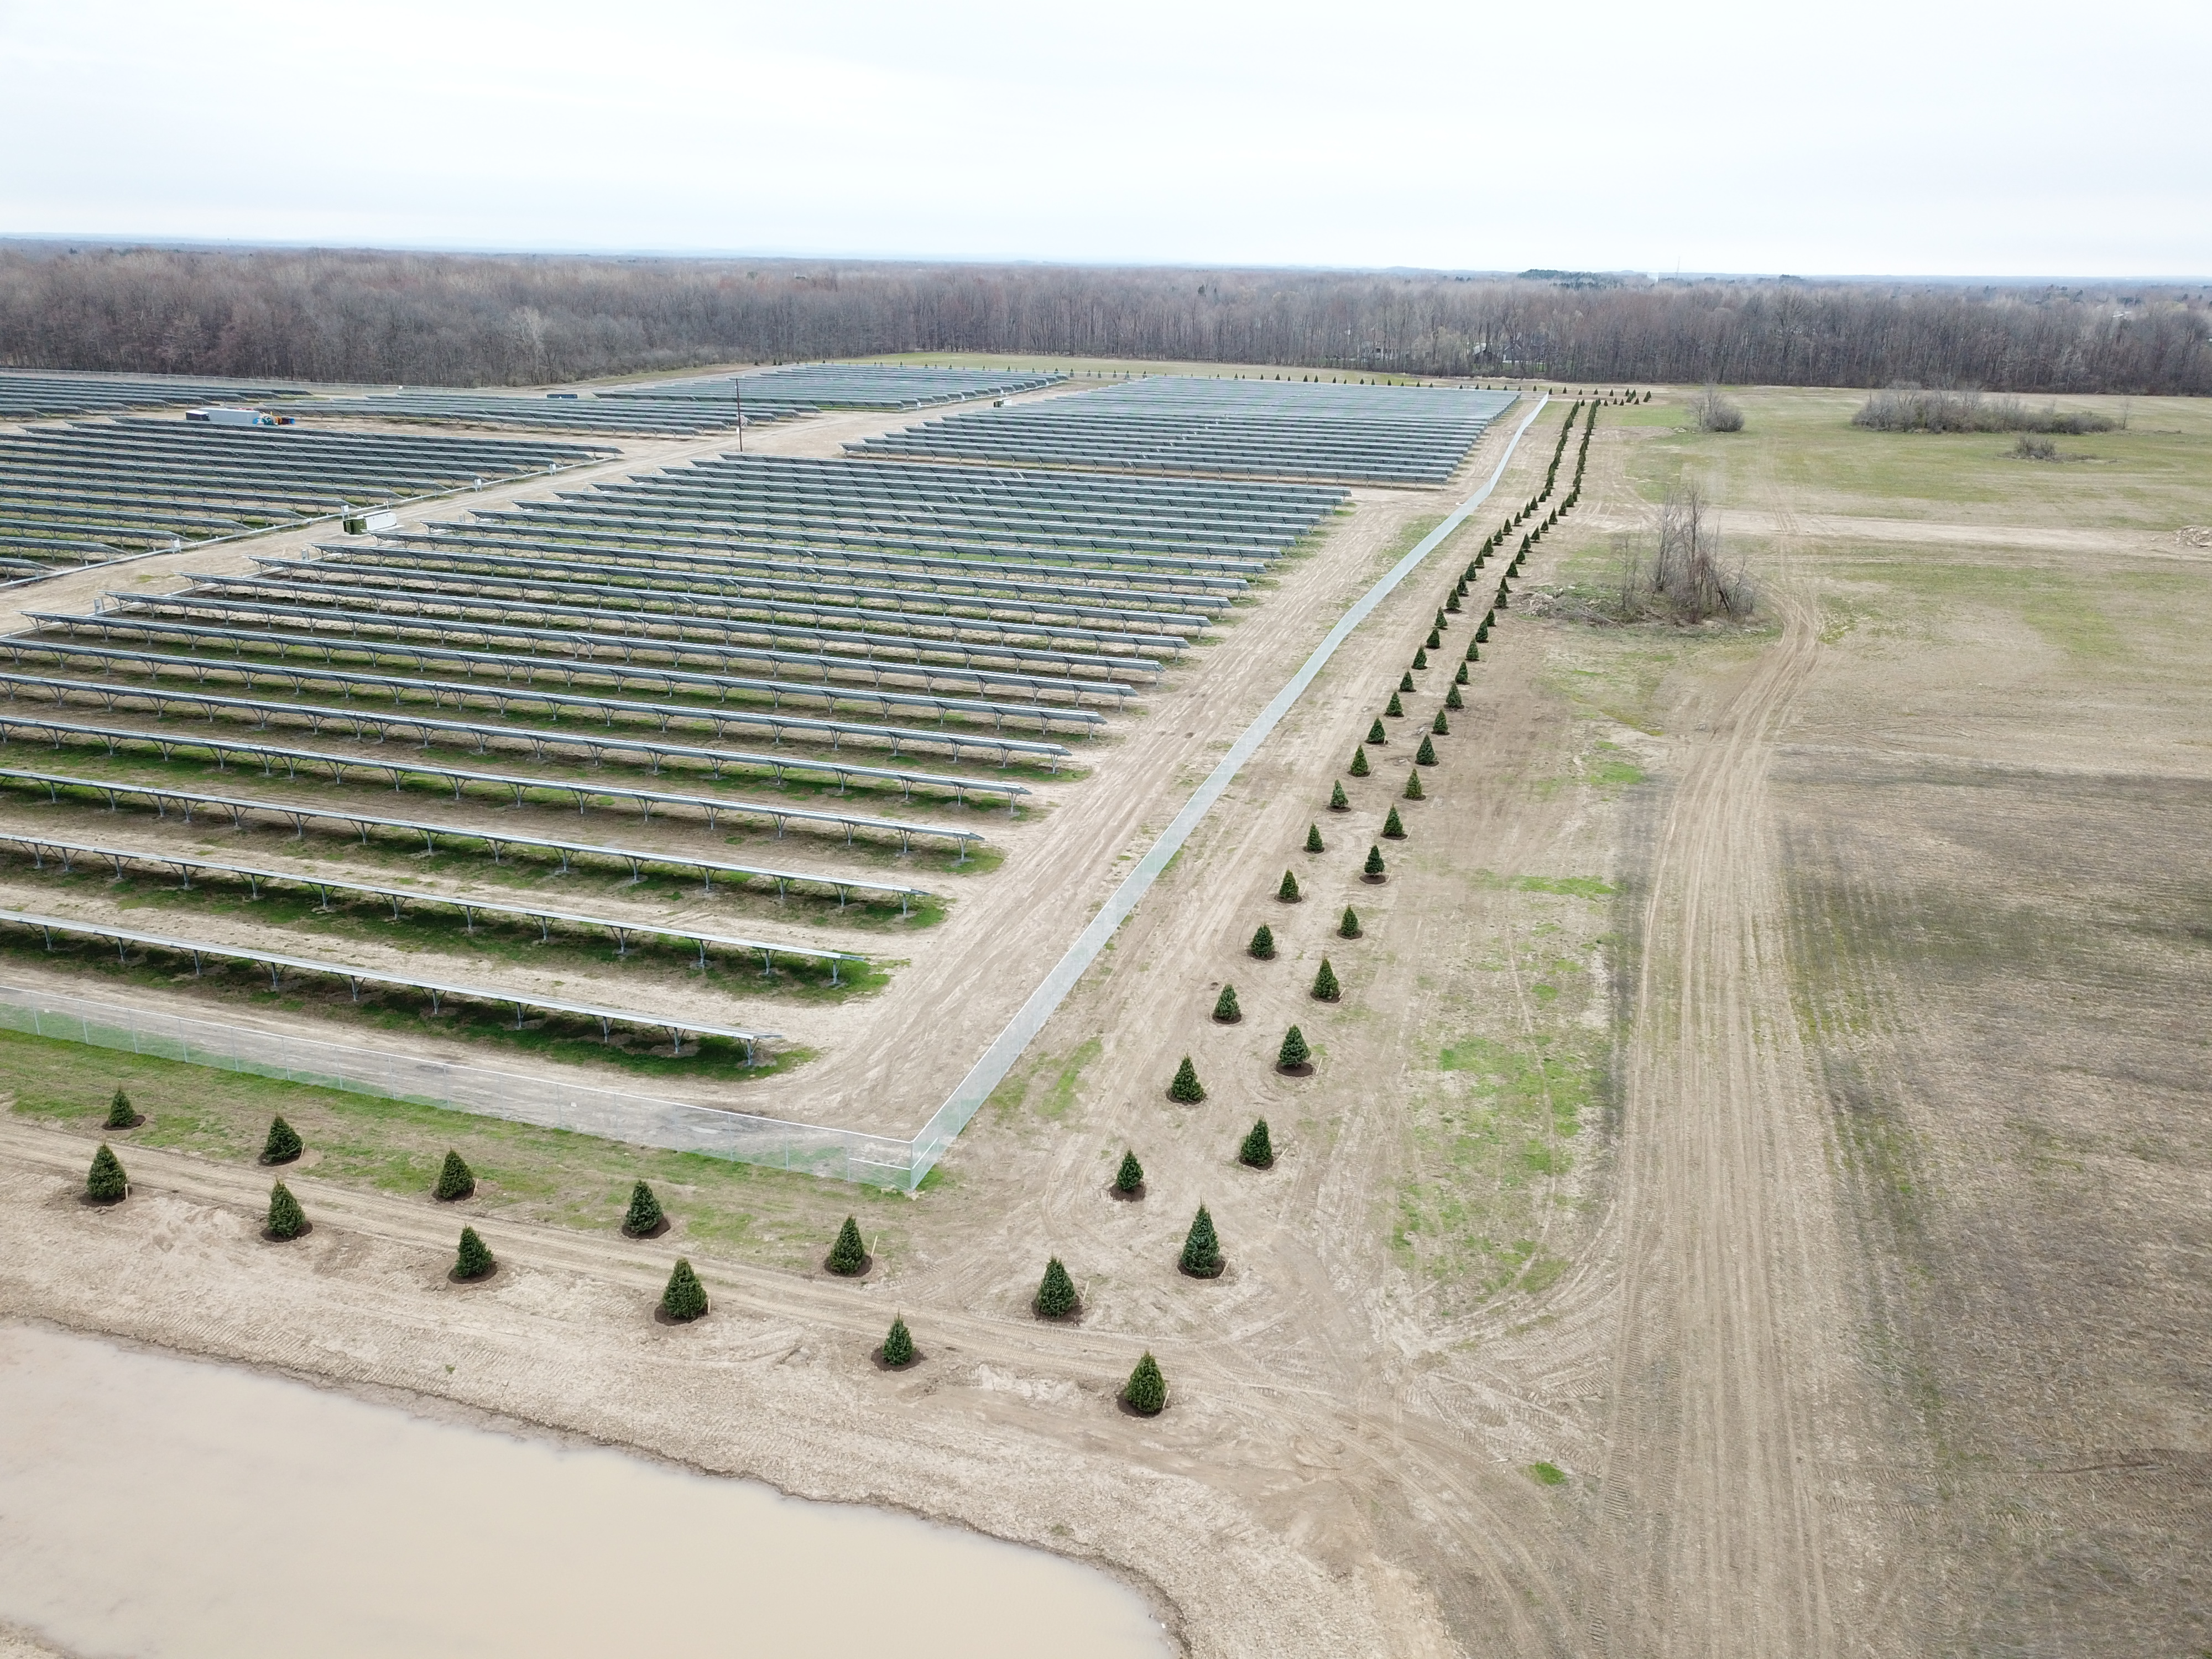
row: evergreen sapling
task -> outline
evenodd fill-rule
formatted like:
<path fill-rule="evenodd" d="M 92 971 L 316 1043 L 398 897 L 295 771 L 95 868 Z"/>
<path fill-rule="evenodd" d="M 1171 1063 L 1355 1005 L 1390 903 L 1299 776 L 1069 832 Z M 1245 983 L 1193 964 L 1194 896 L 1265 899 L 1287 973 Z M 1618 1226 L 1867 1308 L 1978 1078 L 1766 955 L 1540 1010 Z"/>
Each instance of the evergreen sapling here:
<path fill-rule="evenodd" d="M 1378 717 L 1372 721 L 1366 742 L 1378 744 L 1388 743 L 1388 733 Z M 1354 775 L 1362 775 L 1358 765 L 1355 763 Z"/>
<path fill-rule="evenodd" d="M 1299 1027 L 1292 1024 L 1288 1030 L 1279 1051 L 1277 1068 L 1284 1073 L 1291 1073 L 1307 1066 L 1310 1060 L 1310 1051 Z"/>
<path fill-rule="evenodd" d="M 1212 1011 L 1212 1018 L 1216 1022 L 1226 1024 L 1238 1022 L 1241 1018 L 1241 1012 L 1233 985 L 1224 983 Z"/>
<path fill-rule="evenodd" d="M 1121 1395 L 1122 1400 L 1132 1412 L 1148 1417 L 1158 1415 L 1167 1404 L 1167 1390 L 1163 1376 L 1152 1355 L 1147 1350 L 1133 1370 Z"/>
<path fill-rule="evenodd" d="M 1395 805 L 1389 811 L 1381 833 L 1383 838 L 1396 839 L 1405 839 L 1406 834 L 1402 822 Z"/>
<path fill-rule="evenodd" d="M 1311 994 L 1315 1000 L 1332 1003 L 1339 1001 L 1341 996 L 1340 985 L 1328 958 L 1323 957 L 1312 988 Z"/>
<path fill-rule="evenodd" d="M 1425 735 L 1415 757 L 1415 764 L 1421 766 L 1433 766 L 1438 763 L 1438 758 L 1431 738 Z"/>
<path fill-rule="evenodd" d="M 855 1218 L 848 1215 L 841 1226 L 826 1261 L 829 1271 L 841 1276 L 853 1276 L 860 1273 L 868 1266 L 869 1261 Z"/>
<path fill-rule="evenodd" d="M 1077 1310 L 1078 1297 L 1071 1279 L 1060 1259 L 1054 1256 L 1049 1259 L 1033 1302 L 1035 1311 L 1041 1316 L 1050 1319 L 1064 1318 Z"/>
<path fill-rule="evenodd" d="M 272 1118 L 259 1160 L 265 1164 L 279 1164 L 290 1162 L 301 1155 L 303 1146 L 302 1139 L 282 1115 Z"/>
<path fill-rule="evenodd" d="M 1398 690 L 1400 694 L 1413 692 L 1417 689 L 1412 672 L 1409 669 L 1401 675 L 1401 682 Z"/>
<path fill-rule="evenodd" d="M 1304 850 L 1310 854 L 1319 854 L 1326 849 L 1316 823 L 1310 823 L 1309 832 L 1305 841 Z"/>
<path fill-rule="evenodd" d="M 631 1237 L 642 1237 L 651 1234 L 664 1220 L 664 1212 L 653 1192 L 641 1179 L 635 1183 L 633 1192 L 622 1226 L 622 1231 Z"/>
<path fill-rule="evenodd" d="M 1127 1150 L 1117 1170 L 1114 1186 L 1115 1191 L 1125 1196 L 1134 1195 L 1144 1185 L 1144 1171 L 1133 1150 Z"/>
<path fill-rule="evenodd" d="M 1348 939 L 1361 938 L 1361 927 L 1355 909 L 1348 905 L 1345 911 L 1338 930 L 1340 937 Z"/>
<path fill-rule="evenodd" d="M 1354 777 L 1364 777 L 1370 775 L 1370 768 L 1364 746 L 1357 747 L 1348 769 L 1349 775 Z"/>
<path fill-rule="evenodd" d="M 495 1264 L 495 1257 L 472 1227 L 465 1226 L 460 1236 L 455 1265 L 450 1277 L 458 1281 L 465 1282 L 483 1279 L 494 1271 Z"/>
<path fill-rule="evenodd" d="M 672 1270 L 659 1304 L 660 1310 L 671 1322 L 690 1322 L 704 1316 L 708 1311 L 708 1299 L 702 1285 L 687 1259 L 678 1258 Z"/>
<path fill-rule="evenodd" d="M 144 1121 L 143 1117 L 134 1109 L 125 1091 L 118 1086 L 113 1093 L 103 1127 L 111 1131 L 125 1130 L 136 1127 Z"/>
<path fill-rule="evenodd" d="M 1442 645 L 1440 632 L 1437 629 L 1431 629 L 1426 641 L 1426 647 L 1430 649 L 1440 649 Z"/>
<path fill-rule="evenodd" d="M 297 1237 L 307 1231 L 308 1224 L 301 1206 L 280 1179 L 272 1187 L 265 1224 L 266 1236 L 275 1240 L 284 1241 Z"/>
<path fill-rule="evenodd" d="M 1404 799 L 1410 800 L 1420 800 L 1425 799 L 1425 793 L 1418 769 L 1409 773 L 1407 783 L 1402 793 Z"/>
<path fill-rule="evenodd" d="M 1224 1266 L 1213 1223 L 1206 1206 L 1200 1204 L 1187 1237 L 1179 1264 L 1182 1272 L 1193 1277 L 1209 1279 L 1219 1276 Z"/>
<path fill-rule="evenodd" d="M 1170 1098 L 1178 1103 L 1194 1104 L 1201 1103 L 1206 1097 L 1190 1056 L 1184 1055 L 1168 1090 Z"/>
<path fill-rule="evenodd" d="M 1340 811 L 1348 810 L 1350 803 L 1340 780 L 1333 783 L 1331 797 L 1328 805 L 1330 810 Z"/>
<path fill-rule="evenodd" d="M 1370 846 L 1370 850 L 1364 866 L 1363 878 L 1371 883 L 1378 883 L 1385 879 L 1386 866 L 1378 846 Z"/>
<path fill-rule="evenodd" d="M 1278 892 L 1278 897 L 1280 902 L 1292 903 L 1300 902 L 1301 895 L 1294 873 L 1286 868 Z"/>
<path fill-rule="evenodd" d="M 1400 693 L 1394 691 L 1391 695 L 1384 712 L 1386 715 L 1394 718 L 1401 718 L 1404 713 Z"/>
<path fill-rule="evenodd" d="M 86 1188 L 86 1196 L 95 1203 L 112 1204 L 122 1200 L 127 1194 L 127 1178 L 119 1161 L 104 1141 L 98 1147 L 89 1166 Z"/>
<path fill-rule="evenodd" d="M 1249 1167 L 1264 1170 L 1271 1167 L 1274 1160 L 1267 1120 L 1263 1117 L 1256 1120 L 1253 1127 L 1241 1143 L 1238 1155 L 1240 1163 Z"/>
<path fill-rule="evenodd" d="M 1439 708 L 1437 712 L 1432 721 L 1431 730 L 1433 733 L 1440 735 L 1449 734 L 1449 722 L 1444 709 Z"/>
<path fill-rule="evenodd" d="M 881 1346 L 881 1358 L 885 1368 L 895 1370 L 903 1369 L 914 1363 L 915 1353 L 911 1334 L 902 1316 L 896 1316 Z"/>
<path fill-rule="evenodd" d="M 1444 706 L 1448 709 L 1457 711 L 1464 708 L 1464 702 L 1457 683 L 1448 688 Z"/>
<path fill-rule="evenodd" d="M 1255 959 L 1272 960 L 1277 952 L 1270 927 L 1263 923 L 1256 931 L 1248 948 L 1249 954 Z"/>
<path fill-rule="evenodd" d="M 434 1190 L 434 1195 L 441 1201 L 453 1201 L 471 1197 L 475 1190 L 475 1178 L 470 1168 L 456 1152 L 448 1149 Z"/>

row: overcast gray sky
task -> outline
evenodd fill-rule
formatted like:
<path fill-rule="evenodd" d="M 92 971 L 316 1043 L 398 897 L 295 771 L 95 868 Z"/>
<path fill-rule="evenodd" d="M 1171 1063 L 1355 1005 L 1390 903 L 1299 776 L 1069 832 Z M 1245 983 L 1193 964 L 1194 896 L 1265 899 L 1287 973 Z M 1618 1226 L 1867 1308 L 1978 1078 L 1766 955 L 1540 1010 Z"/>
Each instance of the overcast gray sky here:
<path fill-rule="evenodd" d="M 2024 1 L 1868 0 L 1820 6 L 1559 0 L 1540 4 L 1222 4 L 1165 0 L 1056 7 L 980 0 L 657 5 L 204 0 L 151 4 L 0 0 L 0 232 L 440 247 L 635 250 L 1091 261 L 2066 276 L 2212 274 L 2212 130 L 2205 123 L 2212 3 L 2100 9 Z"/>

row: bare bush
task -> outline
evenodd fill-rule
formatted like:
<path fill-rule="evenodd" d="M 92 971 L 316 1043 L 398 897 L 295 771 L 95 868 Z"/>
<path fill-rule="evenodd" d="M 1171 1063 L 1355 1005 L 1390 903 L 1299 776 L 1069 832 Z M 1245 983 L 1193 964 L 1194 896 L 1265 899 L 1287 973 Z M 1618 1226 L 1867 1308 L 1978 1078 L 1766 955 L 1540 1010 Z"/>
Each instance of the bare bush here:
<path fill-rule="evenodd" d="M 2017 438 L 2012 454 L 2014 459 L 2043 461 L 2054 461 L 2061 459 L 2055 442 L 2051 438 L 2030 435 L 2023 433 Z"/>
<path fill-rule="evenodd" d="M 1685 479 L 1671 490 L 1661 507 L 1654 539 L 1627 536 L 1618 543 L 1615 580 L 1604 607 L 1616 621 L 1666 620 L 1678 623 L 1700 623 L 1718 617 L 1746 621 L 1755 611 L 1755 592 L 1741 561 L 1731 568 L 1723 562 L 1720 520 L 1694 479 Z"/>
<path fill-rule="evenodd" d="M 1743 429 L 1744 416 L 1741 408 L 1722 396 L 1714 386 L 1707 385 L 1691 402 L 1690 410 L 1698 429 L 1705 432 L 1735 433 Z"/>
<path fill-rule="evenodd" d="M 2112 430 L 2116 423 L 2107 416 L 2087 410 L 2059 411 L 2054 404 L 2042 410 L 2031 410 L 2017 397 L 1986 398 L 1978 392 L 1925 391 L 1911 387 L 1897 387 L 1876 392 L 1852 418 L 1854 426 L 1889 432 L 1923 431 L 1946 433 L 2009 432 L 2076 434 Z"/>

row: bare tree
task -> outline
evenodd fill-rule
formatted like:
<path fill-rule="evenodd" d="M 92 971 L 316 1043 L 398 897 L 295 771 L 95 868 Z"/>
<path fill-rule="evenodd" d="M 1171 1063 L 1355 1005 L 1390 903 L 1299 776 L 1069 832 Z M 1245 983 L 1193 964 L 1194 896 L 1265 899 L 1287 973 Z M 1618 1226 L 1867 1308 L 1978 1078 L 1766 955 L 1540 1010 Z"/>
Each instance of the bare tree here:
<path fill-rule="evenodd" d="M 1654 538 L 1624 537 L 1615 544 L 1616 572 L 1608 603 L 1613 620 L 1626 622 L 1660 619 L 1681 623 L 1699 623 L 1719 616 L 1738 621 L 1749 619 L 1755 609 L 1755 592 L 1740 560 L 1732 568 L 1724 563 L 1719 518 L 1694 478 L 1683 478 L 1670 491 L 1660 508 Z"/>

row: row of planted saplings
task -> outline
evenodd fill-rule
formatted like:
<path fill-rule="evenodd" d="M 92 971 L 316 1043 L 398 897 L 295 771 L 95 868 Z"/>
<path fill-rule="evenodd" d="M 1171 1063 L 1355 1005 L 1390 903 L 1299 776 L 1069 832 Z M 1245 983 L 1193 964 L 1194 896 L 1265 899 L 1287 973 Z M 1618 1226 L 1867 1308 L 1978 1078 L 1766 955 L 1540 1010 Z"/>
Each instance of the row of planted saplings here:
<path fill-rule="evenodd" d="M 1599 401 L 1577 401 L 1565 420 L 1540 490 L 1484 542 L 1434 616 L 1430 631 L 1350 761 L 1348 775 L 1364 779 L 1374 774 L 1367 749 L 1392 742 L 1385 720 L 1406 718 L 1405 697 L 1419 690 L 1414 676 L 1430 670 L 1430 653 L 1441 652 L 1452 615 L 1463 613 L 1471 586 L 1489 557 L 1524 520 L 1534 517 L 1554 492 L 1566 447 L 1580 414 L 1583 428 L 1569 493 L 1534 531 L 1525 535 L 1500 578 L 1494 601 L 1477 625 L 1442 700 L 1418 746 L 1401 795 L 1409 803 L 1426 799 L 1420 769 L 1440 763 L 1434 738 L 1450 734 L 1450 714 L 1465 708 L 1462 689 L 1471 683 L 1468 664 L 1478 663 L 1499 610 L 1509 606 L 1510 579 L 1518 574 L 1534 543 L 1577 502 Z M 1291 1076 L 1310 1073 L 1311 1051 L 1299 1025 L 1289 1026 L 1278 1052 L 1277 1070 Z M 1191 1056 L 1184 1055 L 1168 1091 L 1171 1100 L 1196 1104 L 1206 1097 Z M 1265 1118 L 1258 1120 L 1239 1153 L 1242 1161 L 1264 1169 L 1273 1162 Z M 1328 957 L 1322 957 L 1310 994 L 1324 1004 L 1341 1000 L 1342 985 Z M 1235 1024 L 1243 1018 L 1233 984 L 1224 983 L 1212 1012 L 1216 1023 Z M 1273 960 L 1278 951 L 1272 927 L 1262 923 L 1253 936 L 1247 952 L 1257 961 Z M 1387 861 L 1378 843 L 1371 844 L 1361 872 L 1364 881 L 1378 885 L 1388 879 Z M 1380 830 L 1381 839 L 1404 840 L 1408 836 L 1400 810 L 1393 804 Z M 1285 869 L 1276 896 L 1280 902 L 1297 903 L 1304 897 L 1294 870 Z M 1346 906 L 1336 932 L 1347 941 L 1363 936 L 1356 908 Z M 1341 779 L 1333 784 L 1328 806 L 1333 811 L 1348 811 L 1352 805 Z M 1304 848 L 1310 855 L 1328 850 L 1318 823 L 1310 823 Z"/>
<path fill-rule="evenodd" d="M 710 1311 L 706 1288 L 687 1258 L 677 1259 L 657 1306 L 656 1316 L 671 1323 L 689 1323 Z M 272 1186 L 261 1236 L 273 1243 L 290 1242 L 311 1233 L 312 1224 L 295 1195 L 279 1177 Z M 105 1206 L 120 1204 L 131 1194 L 127 1174 L 110 1144 L 102 1140 L 93 1158 L 85 1184 L 87 1201 Z M 1164 1376 L 1149 1350 L 1141 1356 L 1120 1395 L 1130 1410 L 1150 1417 L 1164 1409 L 1167 1397 Z M 1224 1266 L 1212 1218 L 1201 1205 L 1181 1256 L 1183 1271 L 1199 1277 L 1218 1277 Z M 1032 1305 L 1041 1316 L 1059 1321 L 1080 1314 L 1079 1300 L 1064 1264 L 1055 1256 L 1049 1262 Z M 668 1231 L 668 1218 L 649 1184 L 636 1181 L 619 1230 L 631 1239 L 655 1238 Z M 498 1261 L 473 1226 L 463 1225 L 449 1279 L 457 1284 L 481 1283 L 497 1273 Z M 872 1266 L 855 1218 L 844 1219 L 823 1265 L 839 1277 L 860 1277 Z M 455 1202 L 474 1195 L 477 1177 L 457 1151 L 447 1150 L 432 1193 L 439 1202 Z M 873 1355 L 888 1370 L 905 1370 L 922 1358 L 910 1330 L 900 1315 Z M 298 1132 L 280 1115 L 272 1119 L 259 1161 L 269 1166 L 295 1162 L 307 1149 Z M 147 1121 L 120 1087 L 113 1094 L 103 1127 L 112 1133 L 137 1128 Z M 1117 1196 L 1142 1197 L 1143 1170 L 1132 1152 L 1126 1154 L 1115 1183 Z"/>

